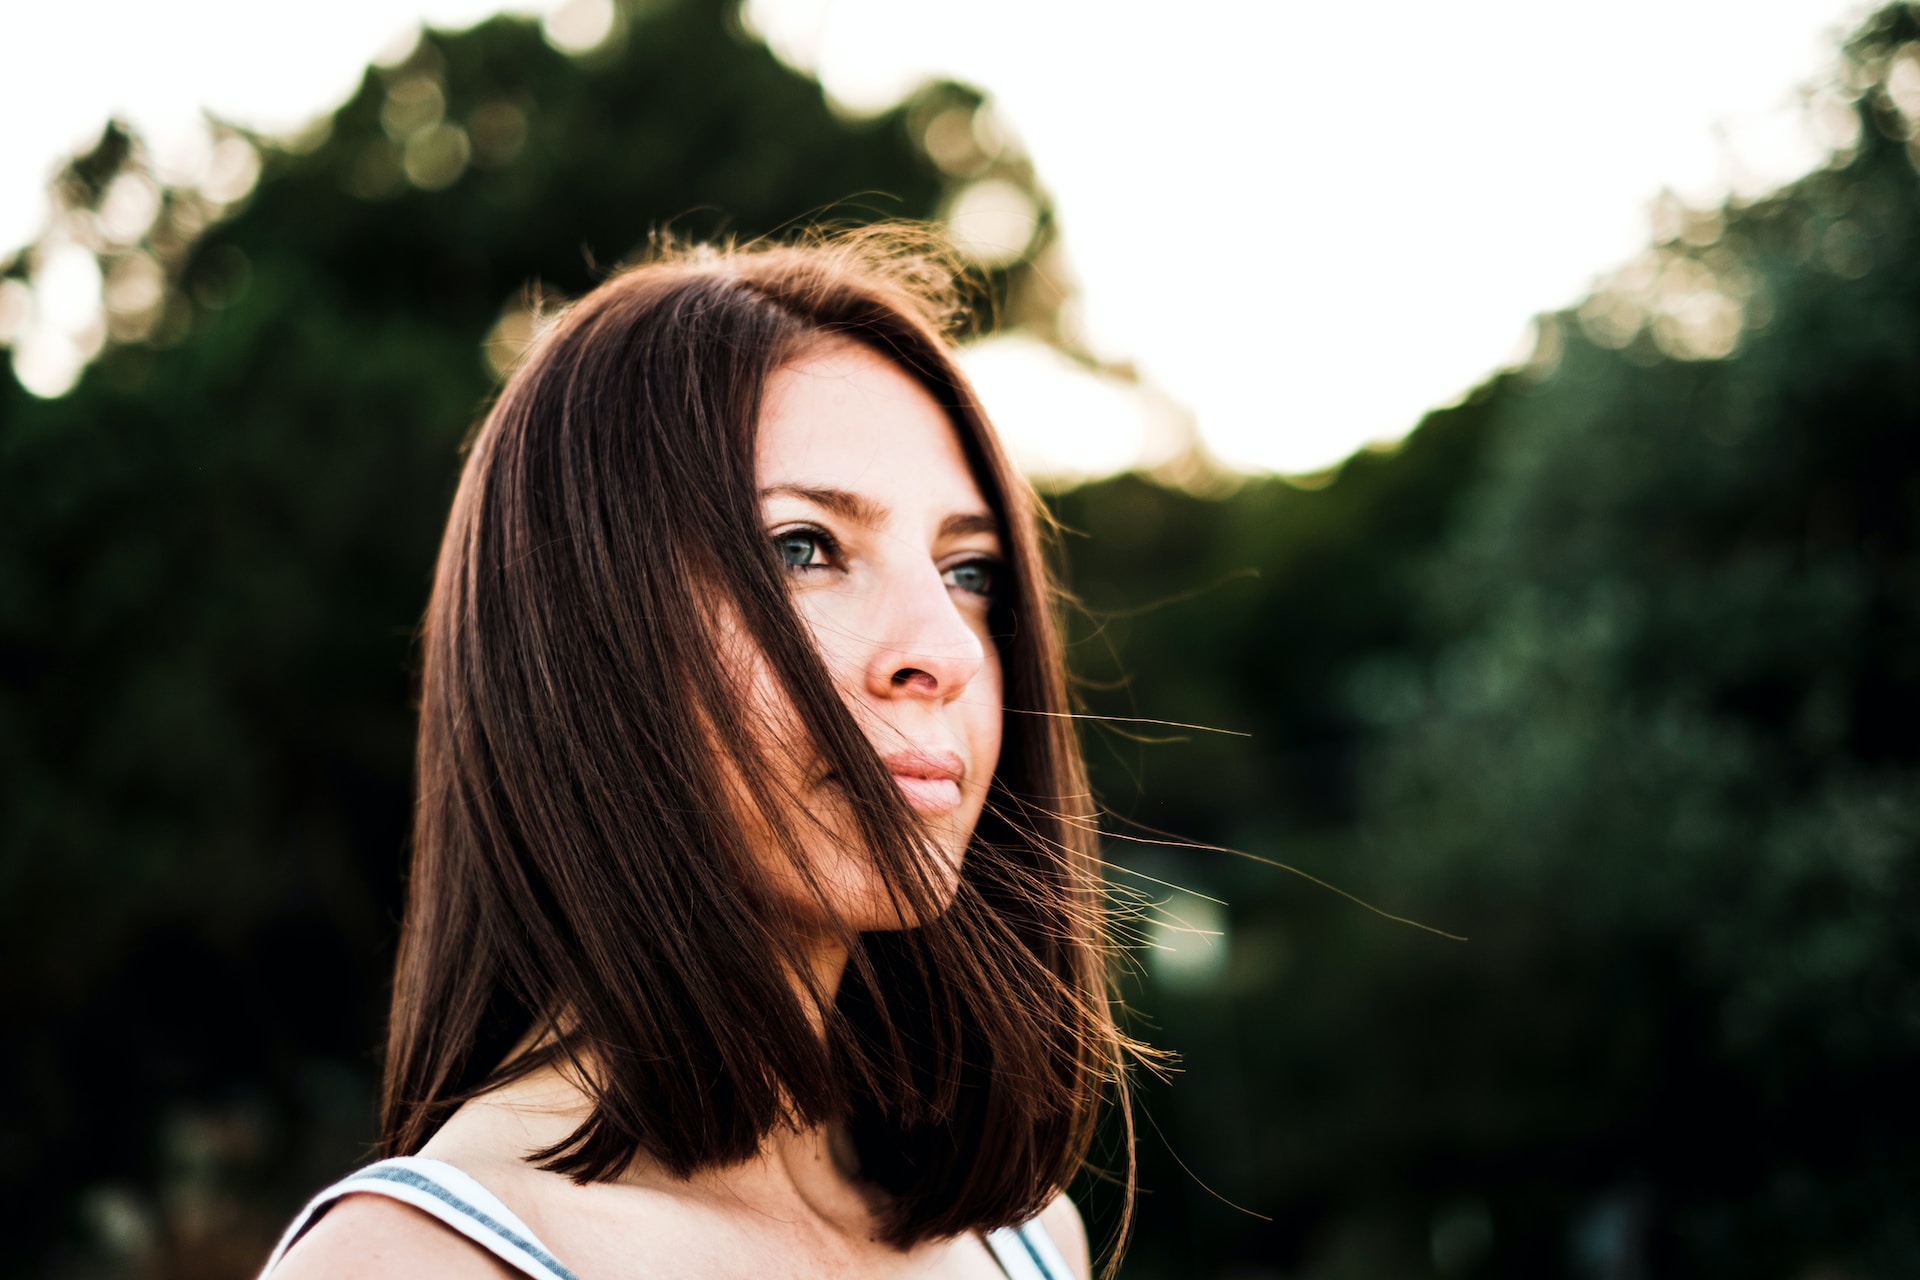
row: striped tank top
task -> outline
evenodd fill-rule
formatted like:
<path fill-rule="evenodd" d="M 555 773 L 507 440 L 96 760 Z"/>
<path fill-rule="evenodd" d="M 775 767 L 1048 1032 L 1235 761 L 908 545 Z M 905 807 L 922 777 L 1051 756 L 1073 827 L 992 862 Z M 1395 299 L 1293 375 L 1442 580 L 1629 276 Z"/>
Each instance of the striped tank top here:
<path fill-rule="evenodd" d="M 538 1280 L 578 1280 L 509 1208 L 471 1176 L 446 1162 L 420 1157 L 386 1159 L 355 1172 L 316 1195 L 287 1228 L 260 1275 L 266 1280 L 297 1241 L 340 1199 L 350 1194 L 381 1194 L 419 1209 L 473 1242 L 512 1268 Z M 1075 1280 L 1064 1260 L 1037 1219 L 1017 1228 L 1002 1228 L 986 1234 L 985 1241 L 1009 1280 Z"/>

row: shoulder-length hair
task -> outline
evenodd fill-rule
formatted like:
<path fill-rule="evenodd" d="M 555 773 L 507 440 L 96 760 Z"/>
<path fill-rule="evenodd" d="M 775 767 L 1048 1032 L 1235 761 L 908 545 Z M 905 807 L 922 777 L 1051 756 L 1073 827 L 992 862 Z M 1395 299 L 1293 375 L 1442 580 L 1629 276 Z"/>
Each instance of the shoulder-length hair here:
<path fill-rule="evenodd" d="M 643 1151 L 679 1177 L 749 1158 L 778 1125 L 844 1124 L 866 1179 L 887 1191 L 882 1228 L 897 1246 L 1020 1221 L 1040 1211 L 1081 1166 L 1105 1089 L 1122 1085 L 1123 1041 L 1109 1005 L 1093 810 L 1078 749 L 1036 499 L 1008 461 L 948 343 L 957 275 L 895 233 L 798 245 L 679 252 L 613 277 L 562 314 L 509 381 L 473 441 L 447 526 L 425 622 L 412 867 L 393 998 L 382 1124 L 387 1154 L 416 1152 L 461 1102 L 550 1063 L 570 1070 L 588 1092 L 592 1112 L 569 1138 L 534 1158 L 579 1181 L 613 1178 Z M 916 821 L 827 675 L 763 528 L 753 466 L 755 428 L 769 375 L 828 337 L 862 343 L 916 380 L 946 412 L 1001 529 L 1006 562 L 992 621 L 1004 673 L 1004 748 L 950 903 L 922 875 Z M 714 637 L 718 617 L 751 638 L 847 796 L 875 863 L 912 928 L 852 935 L 848 970 L 830 1006 L 810 1001 L 803 954 L 743 830 L 739 777 L 757 777 L 766 737 Z M 790 803 L 755 816 L 795 849 Z"/>

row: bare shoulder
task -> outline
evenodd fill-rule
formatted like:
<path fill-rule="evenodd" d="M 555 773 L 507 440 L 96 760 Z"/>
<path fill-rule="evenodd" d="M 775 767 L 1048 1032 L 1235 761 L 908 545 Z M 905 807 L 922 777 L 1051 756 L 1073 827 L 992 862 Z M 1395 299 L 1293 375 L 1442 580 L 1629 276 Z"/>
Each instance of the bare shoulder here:
<path fill-rule="evenodd" d="M 420 1211 L 384 1195 L 355 1194 L 343 1198 L 304 1235 L 274 1271 L 272 1280 L 405 1280 L 432 1275 L 437 1280 L 502 1280 L 518 1274 L 470 1241 Z"/>
<path fill-rule="evenodd" d="M 1087 1236 L 1079 1211 L 1067 1194 L 1063 1191 L 1040 1215 L 1039 1220 L 1074 1275 L 1083 1280 L 1090 1280 L 1090 1251 Z"/>

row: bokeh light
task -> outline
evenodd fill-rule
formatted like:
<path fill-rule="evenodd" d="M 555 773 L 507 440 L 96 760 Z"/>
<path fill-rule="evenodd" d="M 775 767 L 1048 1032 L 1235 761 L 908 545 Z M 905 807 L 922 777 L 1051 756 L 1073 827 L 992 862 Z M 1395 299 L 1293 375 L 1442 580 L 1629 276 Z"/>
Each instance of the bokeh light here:
<path fill-rule="evenodd" d="M 990 339 L 962 350 L 962 364 L 1018 464 L 1032 477 L 1049 484 L 1060 484 L 1121 470 L 1151 459 L 1155 447 L 1173 434 L 1168 422 L 1178 411 L 1153 399 L 1145 390 L 1074 362 L 1054 346 L 1016 334 Z"/>
<path fill-rule="evenodd" d="M 945 219 L 954 243 L 964 252 L 986 267 L 1003 266 L 1020 258 L 1033 241 L 1039 227 L 1039 212 L 1032 198 L 1018 186 L 1000 179 L 986 179 L 961 189 L 947 211 Z"/>

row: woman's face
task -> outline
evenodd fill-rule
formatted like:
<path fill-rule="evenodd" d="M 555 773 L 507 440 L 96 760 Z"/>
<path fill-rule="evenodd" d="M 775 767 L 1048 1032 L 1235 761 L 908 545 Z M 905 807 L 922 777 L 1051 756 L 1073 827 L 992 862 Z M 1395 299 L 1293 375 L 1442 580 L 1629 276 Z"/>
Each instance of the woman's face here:
<path fill-rule="evenodd" d="M 890 362 L 852 341 L 827 339 L 816 344 L 771 376 L 759 421 L 756 469 L 764 527 L 789 575 L 794 599 L 846 704 L 928 833 L 929 879 L 945 901 L 957 883 L 963 853 L 983 808 L 1000 750 L 1002 673 L 989 628 L 990 604 L 1003 561 L 997 519 L 977 487 L 952 424 L 928 393 Z M 800 797 L 807 816 L 798 826 L 809 864 L 844 924 L 864 929 L 903 925 L 859 838 L 846 797 L 813 748 L 776 729 L 775 767 L 790 771 L 780 783 Z M 797 910 L 818 910 L 782 858 L 767 867 Z"/>

